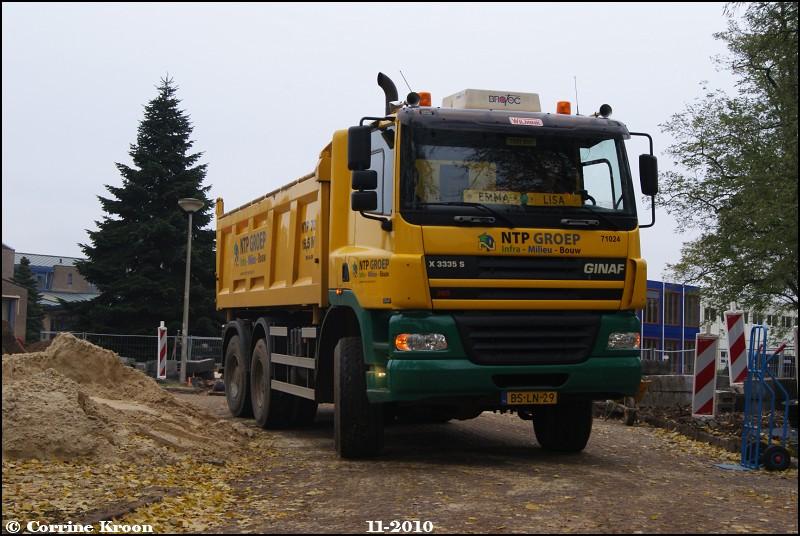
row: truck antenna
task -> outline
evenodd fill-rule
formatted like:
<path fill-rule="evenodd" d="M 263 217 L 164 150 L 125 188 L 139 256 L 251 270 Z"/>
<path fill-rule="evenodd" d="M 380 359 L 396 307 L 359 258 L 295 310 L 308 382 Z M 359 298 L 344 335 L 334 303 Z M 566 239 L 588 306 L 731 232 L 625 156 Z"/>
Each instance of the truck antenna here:
<path fill-rule="evenodd" d="M 401 76 L 409 89 L 410 92 L 414 92 L 413 91 L 411 87 L 403 74 L 402 70 L 400 70 L 400 72 Z"/>
<path fill-rule="evenodd" d="M 578 77 L 574 76 L 574 84 L 576 100 L 576 115 L 580 115 L 579 110 L 578 94 L 577 83 L 577 78 Z"/>

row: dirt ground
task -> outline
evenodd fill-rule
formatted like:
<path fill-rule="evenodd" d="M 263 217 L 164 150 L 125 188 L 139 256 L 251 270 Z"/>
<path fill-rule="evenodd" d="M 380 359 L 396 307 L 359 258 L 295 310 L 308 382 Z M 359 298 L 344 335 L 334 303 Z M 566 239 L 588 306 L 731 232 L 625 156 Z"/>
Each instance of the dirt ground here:
<path fill-rule="evenodd" d="M 583 454 L 566 456 L 550 454 L 540 449 L 533 438 L 530 424 L 514 416 L 486 413 L 472 421 L 456 421 L 442 425 L 396 425 L 387 428 L 385 453 L 377 460 L 343 461 L 335 456 L 332 437 L 332 406 L 322 406 L 315 425 L 307 430 L 256 432 L 269 438 L 269 452 L 252 472 L 231 484 L 238 507 L 235 520 L 208 527 L 213 532 L 270 532 L 313 533 L 366 532 L 369 521 L 415 520 L 432 522 L 436 533 L 535 532 L 673 533 L 724 532 L 797 533 L 797 469 L 782 473 L 729 471 L 714 467 L 719 462 L 737 463 L 738 456 L 679 435 L 646 426 L 627 427 L 617 421 L 596 419 L 592 439 Z M 223 397 L 186 396 L 220 417 L 228 416 Z"/>
<path fill-rule="evenodd" d="M 380 520 L 388 533 L 394 521 L 430 521 L 434 533 L 536 533 L 561 532 L 644 533 L 797 533 L 797 468 L 782 473 L 729 471 L 715 467 L 715 463 L 739 461 L 735 454 L 648 425 L 626 426 L 619 421 L 597 419 L 587 449 L 579 455 L 553 455 L 542 450 L 534 440 L 530 424 L 514 416 L 486 413 L 474 420 L 432 425 L 394 425 L 386 428 L 386 449 L 380 458 L 362 461 L 340 461 L 333 448 L 333 407 L 323 405 L 313 426 L 302 430 L 264 431 L 250 421 L 230 418 L 224 397 L 182 393 L 176 398 L 203 411 L 216 434 L 231 434 L 231 424 L 242 433 L 235 450 L 199 454 L 187 451 L 166 459 L 159 453 L 103 463 L 78 458 L 64 461 L 3 459 L 3 525 L 10 521 L 94 523 L 113 518 L 124 524 L 148 523 L 158 532 L 225 533 L 363 533 Z"/>

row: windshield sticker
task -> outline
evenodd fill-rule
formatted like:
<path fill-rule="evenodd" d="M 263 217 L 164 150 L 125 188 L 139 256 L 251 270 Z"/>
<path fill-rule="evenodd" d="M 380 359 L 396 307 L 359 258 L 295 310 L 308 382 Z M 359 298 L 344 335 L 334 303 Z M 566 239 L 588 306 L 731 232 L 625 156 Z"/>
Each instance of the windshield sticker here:
<path fill-rule="evenodd" d="M 536 138 L 506 137 L 506 145 L 513 146 L 536 146 Z"/>
<path fill-rule="evenodd" d="M 509 117 L 510 123 L 514 125 L 529 126 L 543 126 L 542 120 L 537 118 L 527 118 L 513 117 Z"/>
<path fill-rule="evenodd" d="M 463 191 L 463 201 L 472 203 L 535 206 L 570 206 L 577 207 L 582 206 L 583 202 L 580 194 L 545 193 L 524 193 L 507 191 L 468 190 Z"/>

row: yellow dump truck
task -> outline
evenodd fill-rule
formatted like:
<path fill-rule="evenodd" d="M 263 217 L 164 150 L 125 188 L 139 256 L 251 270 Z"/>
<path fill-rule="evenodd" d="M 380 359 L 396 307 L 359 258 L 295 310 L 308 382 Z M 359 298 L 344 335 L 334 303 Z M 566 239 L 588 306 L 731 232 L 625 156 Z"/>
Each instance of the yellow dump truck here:
<path fill-rule="evenodd" d="M 217 200 L 216 306 L 226 314 L 223 353 L 227 403 L 235 416 L 252 416 L 265 428 L 302 426 L 314 420 L 318 403 L 335 404 L 335 445 L 341 457 L 368 457 L 382 450 L 384 420 L 412 416 L 441 421 L 472 418 L 484 411 L 510 411 L 532 422 L 537 440 L 544 449 L 572 452 L 584 449 L 592 428 L 592 400 L 635 395 L 640 381 L 640 323 L 634 312 L 645 304 L 646 265 L 640 254 L 639 227 L 637 215 L 634 188 L 624 143 L 632 134 L 623 123 L 610 119 L 608 105 L 592 116 L 571 115 L 568 102 L 559 102 L 556 113 L 542 113 L 537 94 L 469 89 L 446 98 L 441 107 L 432 107 L 429 94 L 412 93 L 401 103 L 391 80 L 379 73 L 386 102 L 383 116 L 361 118 L 360 125 L 336 132 L 321 152 L 313 173 L 226 213 L 222 199 Z M 641 192 L 652 197 L 657 191 L 657 165 L 651 151 L 639 157 Z"/>

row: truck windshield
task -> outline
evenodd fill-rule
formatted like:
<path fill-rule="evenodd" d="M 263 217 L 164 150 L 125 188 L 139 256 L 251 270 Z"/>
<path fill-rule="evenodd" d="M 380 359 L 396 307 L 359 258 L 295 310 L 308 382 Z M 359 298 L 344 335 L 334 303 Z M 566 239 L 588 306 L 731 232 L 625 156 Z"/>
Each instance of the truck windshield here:
<path fill-rule="evenodd" d="M 514 221 L 515 225 L 542 225 L 542 221 L 530 221 L 542 216 L 560 226 L 560 218 L 581 217 L 593 213 L 606 222 L 613 222 L 614 216 L 636 216 L 622 141 L 606 137 L 579 137 L 549 134 L 526 136 L 515 133 L 466 131 L 439 129 L 415 128 L 405 138 L 403 150 L 402 193 L 402 208 L 407 212 L 426 213 L 464 211 L 471 205 L 482 204 Z"/>

